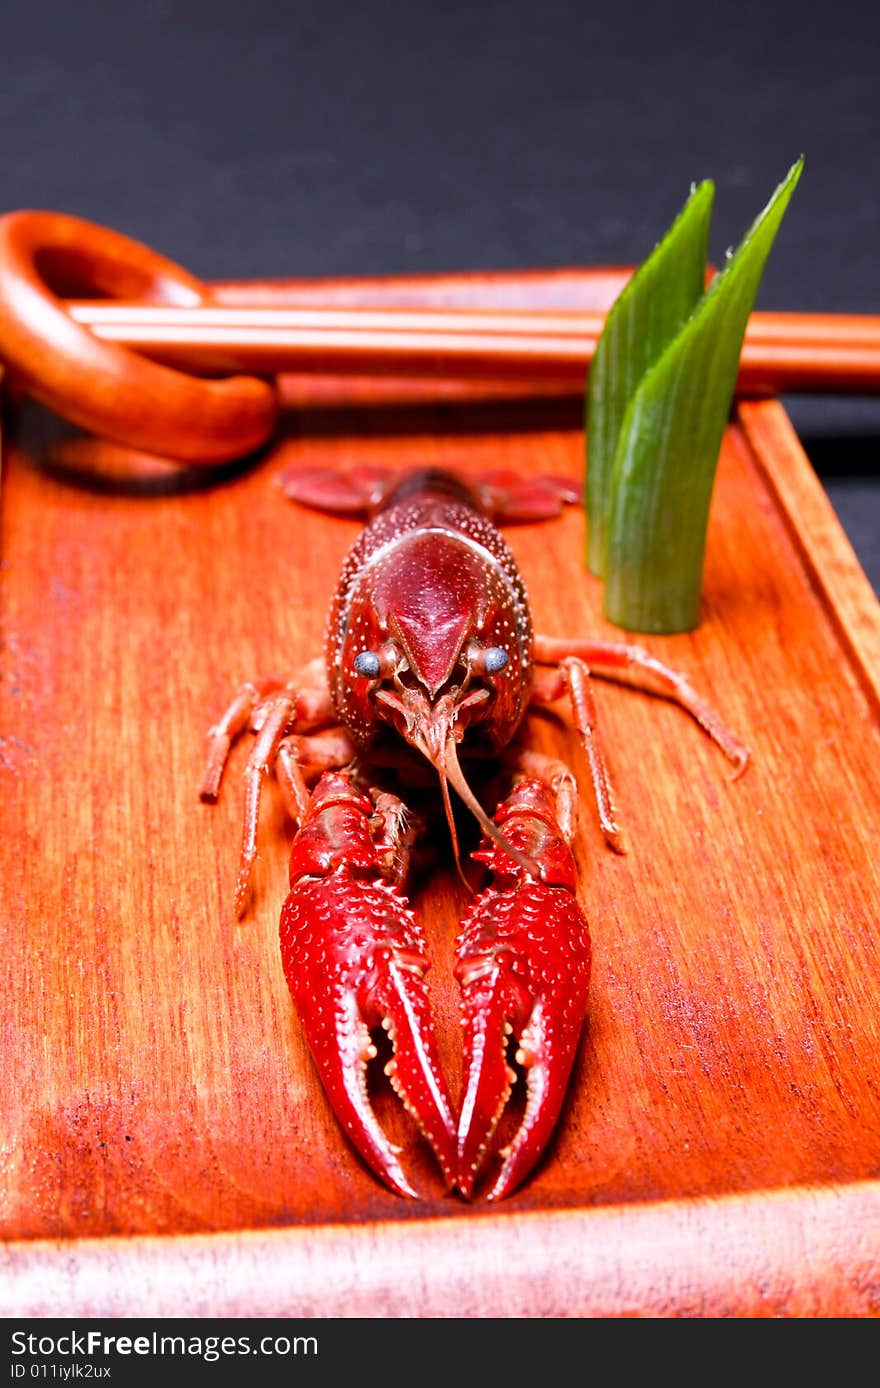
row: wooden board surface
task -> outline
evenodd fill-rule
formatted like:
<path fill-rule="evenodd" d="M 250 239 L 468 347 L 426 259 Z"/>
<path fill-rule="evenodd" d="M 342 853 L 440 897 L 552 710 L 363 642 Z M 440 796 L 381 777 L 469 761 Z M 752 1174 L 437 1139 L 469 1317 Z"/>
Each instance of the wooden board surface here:
<path fill-rule="evenodd" d="M 291 828 L 271 790 L 266 798 L 254 910 L 239 924 L 230 912 L 241 817 L 241 746 L 218 807 L 197 801 L 205 731 L 242 678 L 294 669 L 319 651 L 327 604 L 357 523 L 295 510 L 274 485 L 280 469 L 301 462 L 443 463 L 466 472 L 493 465 L 582 476 L 583 444 L 576 404 L 460 392 L 288 381 L 284 435 L 265 457 L 210 481 L 143 461 L 135 473 L 32 406 L 10 412 L 2 482 L 2 655 L 0 721 L 2 1019 L 0 1023 L 0 1312 L 6 1315 L 541 1315 L 876 1315 L 880 1307 L 880 1122 L 878 1009 L 879 608 L 777 402 L 743 403 L 725 437 L 710 528 L 703 619 L 695 633 L 643 643 L 686 671 L 754 751 L 749 771 L 735 782 L 724 759 L 676 707 L 606 680 L 597 690 L 600 719 L 631 852 L 623 859 L 604 849 L 585 794 L 576 849 L 596 960 L 589 1023 L 556 1139 L 532 1180 L 496 1209 L 444 1195 L 408 1203 L 382 1190 L 345 1145 L 318 1087 L 280 969 L 277 928 Z M 556 521 L 509 530 L 542 633 L 620 637 L 601 617 L 601 587 L 583 568 L 584 517 L 575 508 Z M 434 954 L 431 982 L 451 1084 L 460 1080 L 451 945 L 463 891 L 442 869 L 419 896 Z M 563 707 L 529 721 L 530 741 L 585 770 Z M 425 299 L 480 302 L 493 289 L 478 278 L 428 284 Z M 568 276 L 565 292 L 587 307 L 616 282 Z M 546 302 L 527 278 L 503 291 L 525 303 Z"/>

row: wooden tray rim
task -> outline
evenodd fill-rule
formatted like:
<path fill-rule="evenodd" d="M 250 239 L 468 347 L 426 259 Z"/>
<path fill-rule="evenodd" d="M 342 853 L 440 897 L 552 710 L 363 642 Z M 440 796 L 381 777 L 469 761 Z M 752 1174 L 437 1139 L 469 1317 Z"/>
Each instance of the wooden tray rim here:
<path fill-rule="evenodd" d="M 880 1315 L 880 1180 L 760 1191 L 722 1196 L 541 1212 L 469 1212 L 468 1216 L 210 1233 L 0 1242 L 0 1315 L 7 1317 L 443 1317 L 451 1306 L 472 1306 L 474 1316 L 512 1317 L 675 1316 L 729 1316 Z M 775 400 L 741 400 L 734 412 L 794 538 L 812 583 L 822 598 L 868 699 L 880 711 L 880 605 L 781 404 Z"/>
<path fill-rule="evenodd" d="M 228 1233 L 6 1243 L 0 1247 L 0 1312 L 4 1317 L 299 1318 L 449 1317 L 578 1318 L 630 1315 L 647 1317 L 880 1315 L 880 1180 L 568 1211 L 474 1214 L 470 1217 L 319 1225 Z M 473 1305 L 473 1312 L 448 1310 Z"/>

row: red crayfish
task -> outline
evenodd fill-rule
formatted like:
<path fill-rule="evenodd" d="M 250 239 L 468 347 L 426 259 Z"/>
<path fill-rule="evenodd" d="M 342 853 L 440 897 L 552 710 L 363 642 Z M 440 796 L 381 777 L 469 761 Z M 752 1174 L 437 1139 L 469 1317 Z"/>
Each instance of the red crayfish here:
<path fill-rule="evenodd" d="M 289 894 L 281 911 L 280 942 L 285 974 L 328 1099 L 348 1137 L 374 1172 L 399 1194 L 417 1195 L 373 1109 L 366 1080 L 377 1028 L 385 1028 L 394 1050 L 384 1072 L 432 1147 L 447 1185 L 472 1197 L 519 1069 L 527 1076 L 523 1121 L 503 1152 L 487 1198 L 501 1199 L 521 1183 L 540 1158 L 560 1114 L 586 1014 L 592 961 L 589 929 L 577 898 L 571 849 L 577 801 L 576 779 L 565 765 L 516 745 L 515 737 L 529 705 L 567 698 L 588 762 L 602 831 L 613 848 L 623 847 L 594 718 L 590 669 L 642 677 L 686 709 L 739 768 L 749 754 L 682 676 L 632 644 L 551 639 L 534 634 L 527 596 L 515 559 L 495 523 L 545 519 L 579 497 L 569 481 L 547 477 L 522 482 L 492 473 L 470 482 L 435 468 L 394 475 L 366 468 L 343 475 L 305 467 L 284 474 L 284 490 L 303 505 L 371 517 L 344 563 L 327 622 L 324 662 L 313 661 L 299 680 L 246 683 L 211 732 L 201 798 L 215 801 L 233 740 L 248 728 L 256 737 L 245 772 L 246 812 L 235 902 L 240 915 L 248 903 L 263 780 L 274 771 L 298 829 L 291 849 Z M 439 784 L 456 859 L 462 872 L 450 786 L 479 822 L 483 835 L 473 856 L 490 874 L 459 928 L 456 971 L 462 994 L 464 1078 L 457 1122 L 440 1063 L 426 985 L 426 941 L 403 892 L 419 823 L 383 780 L 383 768 L 393 767 L 401 785 L 415 782 L 429 764 Z M 511 789 L 491 818 L 462 769 L 487 758 L 503 766 Z"/>

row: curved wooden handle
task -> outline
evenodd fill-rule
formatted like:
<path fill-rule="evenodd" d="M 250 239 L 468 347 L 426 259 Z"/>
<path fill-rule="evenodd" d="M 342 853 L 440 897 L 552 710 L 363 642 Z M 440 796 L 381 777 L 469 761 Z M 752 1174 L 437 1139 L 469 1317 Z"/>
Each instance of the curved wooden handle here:
<path fill-rule="evenodd" d="M 201 379 L 145 359 L 123 346 L 103 341 L 70 317 L 60 295 L 111 296 L 190 308 L 211 303 L 210 289 L 183 269 L 135 240 L 86 220 L 54 212 L 25 210 L 0 216 L 0 356 L 28 393 L 80 427 L 121 444 L 188 464 L 212 464 L 240 457 L 262 446 L 273 433 L 278 409 L 274 386 L 254 376 L 234 376 L 220 380 Z"/>

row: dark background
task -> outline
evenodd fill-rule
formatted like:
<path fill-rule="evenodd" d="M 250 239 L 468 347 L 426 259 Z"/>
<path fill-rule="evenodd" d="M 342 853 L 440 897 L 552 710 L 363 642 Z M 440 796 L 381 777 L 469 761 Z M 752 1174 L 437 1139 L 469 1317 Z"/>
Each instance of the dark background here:
<path fill-rule="evenodd" d="M 758 308 L 880 313 L 877 234 L 880 227 L 880 4 L 845 0 L 821 8 L 788 0 L 718 6 L 675 0 L 667 4 L 449 1 L 442 5 L 249 0 L 45 3 L 10 0 L 0 4 L 0 208 L 42 207 L 77 213 L 140 238 L 206 279 L 636 263 L 645 257 L 683 203 L 692 182 L 708 176 L 717 184 L 710 255 L 717 263 L 740 237 L 799 153 L 806 168 L 767 265 Z M 880 589 L 880 398 L 799 396 L 784 401 L 875 588 Z"/>

